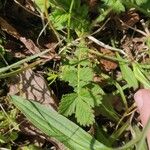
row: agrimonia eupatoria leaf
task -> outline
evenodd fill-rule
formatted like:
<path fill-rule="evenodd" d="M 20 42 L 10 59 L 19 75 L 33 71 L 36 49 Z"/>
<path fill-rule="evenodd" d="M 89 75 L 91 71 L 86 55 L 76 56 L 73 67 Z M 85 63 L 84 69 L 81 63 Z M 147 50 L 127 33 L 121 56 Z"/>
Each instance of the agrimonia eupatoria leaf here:
<path fill-rule="evenodd" d="M 64 95 L 63 96 L 61 100 L 61 102 L 59 106 L 59 112 L 64 115 L 66 116 L 70 116 L 71 115 L 75 112 L 76 104 L 77 93 L 73 93 Z"/>
<path fill-rule="evenodd" d="M 64 10 L 59 10 L 55 9 L 51 14 L 50 16 L 50 20 L 53 22 L 54 26 L 57 30 L 61 30 L 67 27 L 67 23 L 69 15 L 68 13 L 63 11 Z"/>
<path fill-rule="evenodd" d="M 74 92 L 73 93 L 64 95 L 60 103 L 59 108 L 59 112 L 64 115 L 67 116 L 74 114 L 77 119 L 77 122 L 84 126 L 92 124 L 94 121 L 93 108 L 101 104 L 101 100 L 104 93 L 102 89 L 97 85 L 93 83 L 93 78 L 94 74 L 92 69 L 91 67 L 91 63 L 89 59 L 87 59 L 89 49 L 85 46 L 84 42 L 82 41 L 79 46 L 76 50 L 73 57 L 69 59 L 69 60 L 64 63 L 66 64 L 62 66 L 60 75 L 61 79 L 69 83 L 69 85 L 73 87 L 74 88 Z"/>
<path fill-rule="evenodd" d="M 112 149 L 108 147 L 99 142 L 81 128 L 63 116 L 59 114 L 53 108 L 44 106 L 36 102 L 23 99 L 22 97 L 16 96 L 11 96 L 12 101 L 22 112 L 28 119 L 30 121 L 38 128 L 47 135 L 51 137 L 54 137 L 61 142 L 67 147 L 72 150 L 92 150 L 90 149 L 96 150 L 100 150 L 98 149 L 105 150 L 110 150 Z"/>
<path fill-rule="evenodd" d="M 68 65 L 64 65 L 63 67 L 62 65 L 61 71 L 60 78 L 65 81 L 70 83 L 68 84 L 73 87 L 76 87 L 77 81 L 77 69 L 73 66 Z"/>
<path fill-rule="evenodd" d="M 66 0 L 68 1 L 60 0 L 56 2 L 58 3 L 57 4 L 54 4 L 54 2 L 51 2 L 51 12 L 49 17 L 52 22 L 54 26 L 57 30 L 60 30 L 68 28 L 75 31 L 79 36 L 81 33 L 85 33 L 85 32 L 89 31 L 89 25 L 90 23 L 88 19 L 88 9 L 87 5 L 83 5 L 79 4 L 82 2 L 79 0 L 74 0 L 72 11 L 70 12 L 69 12 L 72 0 Z M 70 24 L 68 27 L 68 20 L 69 20 Z M 55 5 L 56 5 L 58 6 L 56 7 Z M 70 14 L 71 13 L 71 16 Z"/>
<path fill-rule="evenodd" d="M 69 83 L 69 85 L 73 87 L 76 91 L 79 91 L 79 89 L 88 84 L 92 81 L 94 74 L 92 68 L 89 66 L 91 65 L 89 61 L 88 59 L 87 61 L 88 48 L 82 43 L 79 48 L 78 47 L 75 53 L 75 56 L 67 61 L 67 64 L 65 61 L 65 64 L 61 67 L 61 71 L 60 78 L 65 81 Z"/>
<path fill-rule="evenodd" d="M 87 126 L 94 123 L 94 116 L 93 111 L 88 103 L 84 102 L 82 98 L 81 100 L 82 97 L 78 97 L 77 100 L 76 109 L 75 116 L 77 119 L 78 123 L 81 123 L 79 124 L 84 126 L 87 125 Z"/>
<path fill-rule="evenodd" d="M 102 0 L 107 7 L 111 8 L 114 12 L 119 13 L 125 11 L 125 8 L 121 1 L 122 0 Z"/>
<path fill-rule="evenodd" d="M 93 110 L 92 110 L 95 106 L 99 106 L 101 103 L 102 98 L 104 93 L 103 93 L 102 89 L 100 89 L 98 85 L 93 84 L 91 87 L 91 85 L 80 89 L 79 93 L 73 93 L 64 95 L 59 106 L 59 112 L 64 115 L 67 116 L 71 116 L 69 115 L 75 114 L 76 119 L 77 117 L 77 122 L 84 126 L 87 125 L 93 124 L 94 123 L 94 119 Z"/>
<path fill-rule="evenodd" d="M 74 87 L 74 89 L 85 86 L 87 84 L 91 81 L 92 81 L 93 77 L 93 73 L 91 68 L 87 67 L 79 68 L 78 69 L 74 66 L 72 66 L 66 65 L 62 67 L 61 79 L 70 83 L 68 84 L 73 87 Z"/>

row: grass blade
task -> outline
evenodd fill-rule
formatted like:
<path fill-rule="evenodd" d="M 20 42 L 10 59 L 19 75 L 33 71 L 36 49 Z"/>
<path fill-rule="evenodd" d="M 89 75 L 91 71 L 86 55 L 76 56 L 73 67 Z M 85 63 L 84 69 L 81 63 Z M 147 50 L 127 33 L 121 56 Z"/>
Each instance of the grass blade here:
<path fill-rule="evenodd" d="M 26 100 L 21 97 L 17 96 L 11 96 L 11 98 L 13 102 L 24 114 L 34 125 L 47 135 L 50 136 L 54 137 L 64 144 L 66 146 L 72 150 L 111 150 L 111 148 L 109 148 L 104 145 L 96 140 L 90 135 L 81 128 L 63 116 L 59 114 L 51 108 L 50 107 L 46 107 L 36 102 Z"/>
<path fill-rule="evenodd" d="M 140 66 L 136 63 L 131 64 L 133 65 L 133 71 L 135 75 L 135 76 L 139 82 L 141 82 L 144 86 L 146 88 L 150 88 L 150 82 L 142 72 Z"/>
<path fill-rule="evenodd" d="M 138 82 L 132 70 L 128 65 L 128 64 L 123 62 L 119 62 L 119 64 L 121 71 L 123 77 L 126 82 L 128 83 L 129 87 L 133 87 L 134 89 L 138 88 Z M 117 56 L 119 59 L 122 59 L 118 53 Z"/>
<path fill-rule="evenodd" d="M 13 64 L 6 67 L 0 68 L 0 74 L 1 74 L 11 69 L 18 67 L 24 63 L 32 60 L 41 56 L 42 56 L 53 49 L 57 47 L 60 43 L 59 41 L 58 43 L 51 48 L 49 49 L 47 49 L 37 54 L 30 56 L 15 63 L 13 63 Z"/>

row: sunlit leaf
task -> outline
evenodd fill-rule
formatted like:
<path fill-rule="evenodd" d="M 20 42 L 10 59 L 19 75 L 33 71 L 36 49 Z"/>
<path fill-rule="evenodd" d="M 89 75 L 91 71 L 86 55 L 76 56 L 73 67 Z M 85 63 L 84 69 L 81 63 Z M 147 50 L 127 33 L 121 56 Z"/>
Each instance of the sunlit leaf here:
<path fill-rule="evenodd" d="M 12 101 L 24 114 L 34 125 L 47 135 L 51 137 L 55 137 L 57 139 L 65 145 L 72 150 L 92 150 L 90 149 L 97 150 L 111 150 L 111 148 L 106 147 L 106 146 L 99 142 L 95 140 L 92 136 L 87 133 L 81 128 L 61 115 L 56 112 L 56 111 L 49 107 L 46 107 L 36 102 L 31 101 L 23 99 L 22 97 L 16 96 L 11 96 Z"/>
<path fill-rule="evenodd" d="M 105 5 L 109 7 L 114 11 L 118 13 L 123 12 L 121 11 L 125 11 L 125 9 L 124 5 L 123 5 L 121 0 L 102 0 L 105 4 Z"/>
<path fill-rule="evenodd" d="M 138 88 L 138 82 L 135 76 L 135 75 L 132 70 L 128 65 L 127 63 L 119 62 L 119 64 L 121 71 L 123 79 L 127 81 L 125 82 L 127 82 L 129 87 L 133 87 L 134 89 Z M 120 59 L 122 58 L 118 55 L 118 56 Z"/>
<path fill-rule="evenodd" d="M 49 6 L 49 4 L 48 0 L 34 0 L 34 1 L 40 12 L 44 13 L 45 12 L 45 8 L 46 10 Z"/>
<path fill-rule="evenodd" d="M 100 88 L 98 86 L 94 85 L 91 86 L 93 86 L 91 90 L 90 87 L 82 88 L 80 89 L 79 93 L 73 93 L 64 95 L 61 101 L 59 108 L 59 112 L 64 115 L 67 116 L 69 116 L 73 114 L 74 113 L 77 120 L 80 124 L 86 126 L 84 125 L 89 125 L 94 123 L 93 107 L 98 106 L 101 104 L 102 94 L 103 94 Z M 100 92 L 101 91 L 101 94 Z"/>
<path fill-rule="evenodd" d="M 142 72 L 140 66 L 136 63 L 131 64 L 133 65 L 133 70 L 134 74 L 138 81 L 142 83 L 143 84 L 145 88 L 150 88 L 150 82 Z"/>

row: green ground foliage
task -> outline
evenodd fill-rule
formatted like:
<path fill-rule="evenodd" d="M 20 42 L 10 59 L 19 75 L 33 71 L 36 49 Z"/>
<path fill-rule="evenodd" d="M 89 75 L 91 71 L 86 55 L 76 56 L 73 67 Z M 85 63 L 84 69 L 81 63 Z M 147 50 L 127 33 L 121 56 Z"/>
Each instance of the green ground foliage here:
<path fill-rule="evenodd" d="M 89 150 L 135 150 L 148 150 L 145 137 L 150 123 L 143 130 L 141 126 L 133 96 L 136 91 L 141 88 L 150 89 L 150 31 L 149 33 L 150 3 L 148 0 L 33 0 L 0 0 L 0 7 L 0 96 L 0 149 L 3 148 L 10 150 L 29 150 L 52 149 Z M 36 83 L 32 84 L 32 76 L 28 84 L 23 77 L 21 81 L 14 78 L 23 76 L 30 78 L 26 74 L 27 70 L 32 70 L 32 72 L 41 77 L 47 87 L 37 88 L 37 84 L 42 85 L 41 81 L 33 75 L 35 79 Z M 45 96 L 39 103 L 35 98 L 44 95 L 45 90 L 54 94 L 49 98 L 53 100 L 53 105 L 44 104 Z M 33 134 L 27 131 L 22 130 L 21 125 L 25 127 L 29 120 L 38 131 Z M 41 91 L 40 95 L 34 93 L 34 87 L 37 91 Z M 38 141 L 35 137 L 41 138 L 43 142 L 36 142 Z M 31 92 L 36 97 L 30 98 Z M 38 130 L 44 134 L 42 138 Z M 22 87 L 17 85 L 22 83 Z M 22 89 L 25 85 L 26 89 Z"/>

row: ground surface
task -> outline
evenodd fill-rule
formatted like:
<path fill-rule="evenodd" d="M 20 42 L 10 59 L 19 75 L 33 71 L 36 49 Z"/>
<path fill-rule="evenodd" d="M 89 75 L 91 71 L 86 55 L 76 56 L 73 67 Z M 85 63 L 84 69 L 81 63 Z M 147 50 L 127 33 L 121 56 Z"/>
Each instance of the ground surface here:
<path fill-rule="evenodd" d="M 63 115 L 67 116 L 70 120 L 77 124 L 99 141 L 111 147 L 117 147 L 126 145 L 125 143 L 137 138 L 141 133 L 141 126 L 134 102 L 133 96 L 136 91 L 141 88 L 150 88 L 150 78 L 149 74 L 150 66 L 150 61 L 149 15 L 149 5 L 147 1 L 143 2 L 132 2 L 127 3 L 120 0 L 99 1 L 95 0 L 83 0 L 63 2 L 61 1 L 37 1 L 35 3 L 31 0 L 2 0 L 0 3 L 0 68 L 6 68 L 6 71 L 0 71 L 0 141 L 0 147 L 11 149 L 23 150 L 27 149 L 31 150 L 36 149 L 65 149 L 64 145 L 54 138 L 50 138 L 43 134 L 26 120 L 25 118 L 11 102 L 8 97 L 10 95 L 19 95 L 27 99 L 31 99 L 59 111 Z M 38 54 L 46 49 L 48 52 L 37 58 L 31 59 L 13 67 L 7 68 L 9 66 L 26 58 Z M 128 147 L 133 150 L 136 146 L 136 142 Z"/>

